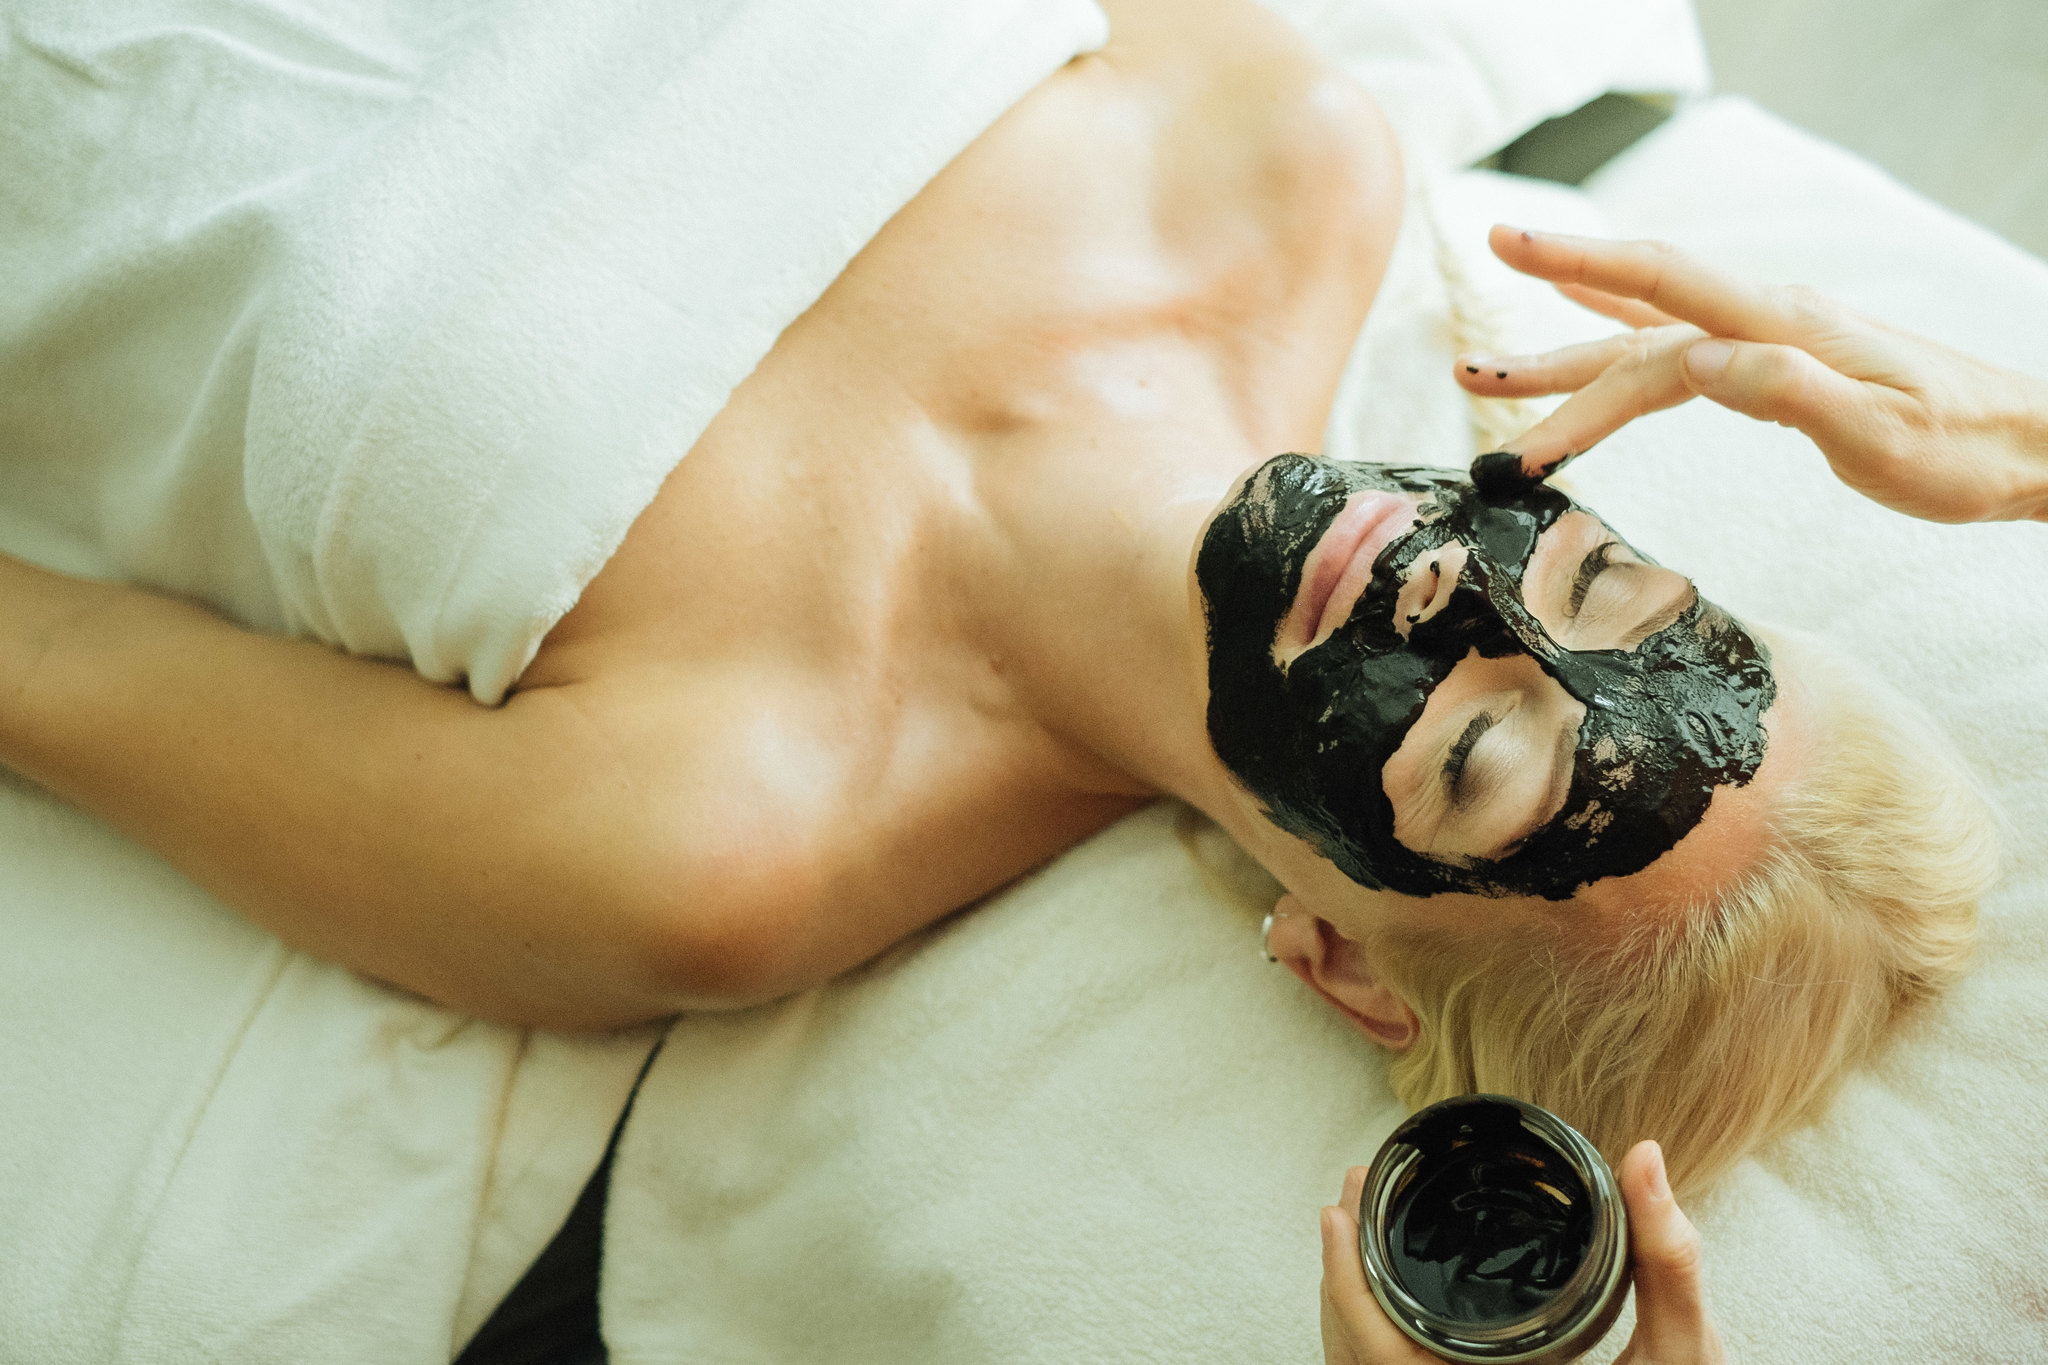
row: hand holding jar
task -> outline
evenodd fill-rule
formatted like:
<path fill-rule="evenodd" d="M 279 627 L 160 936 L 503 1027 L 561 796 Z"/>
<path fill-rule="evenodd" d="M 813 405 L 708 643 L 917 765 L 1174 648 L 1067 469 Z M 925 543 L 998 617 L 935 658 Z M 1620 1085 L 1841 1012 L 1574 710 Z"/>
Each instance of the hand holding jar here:
<path fill-rule="evenodd" d="M 1615 1365 L 1721 1365 L 1725 1358 L 1719 1336 L 1706 1309 L 1699 1234 L 1674 1201 L 1666 1179 L 1662 1151 L 1654 1141 L 1643 1141 L 1628 1151 L 1617 1178 L 1627 1211 L 1629 1247 L 1637 1309 L 1635 1332 Z M 1338 1205 L 1322 1210 L 1323 1275 L 1320 1313 L 1326 1365 L 1434 1365 L 1445 1358 L 1423 1349 L 1389 1319 L 1368 1286 L 1355 1214 L 1366 1182 L 1367 1167 L 1348 1171 Z"/>

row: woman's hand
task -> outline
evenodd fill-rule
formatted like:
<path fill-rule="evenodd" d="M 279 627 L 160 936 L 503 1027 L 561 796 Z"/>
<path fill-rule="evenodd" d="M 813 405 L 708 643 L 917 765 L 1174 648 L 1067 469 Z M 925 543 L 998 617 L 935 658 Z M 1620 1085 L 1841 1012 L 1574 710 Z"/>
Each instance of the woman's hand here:
<path fill-rule="evenodd" d="M 1817 444 L 1845 484 L 1898 511 L 1942 522 L 2048 518 L 2048 382 L 1995 366 L 1856 312 L 1808 288 L 1767 286 L 1719 271 L 1660 243 L 1607 241 L 1494 227 L 1488 241 L 1497 256 L 1516 270 L 1553 282 L 1566 296 L 1634 328 L 1630 333 L 1531 357 L 1461 358 L 1458 381 L 1475 394 L 1499 398 L 1571 392 L 1573 397 L 1509 446 L 1528 477 L 1540 479 L 1634 418 L 1702 395 L 1749 416 L 1799 428 Z"/>
<path fill-rule="evenodd" d="M 1637 1319 L 1635 1331 L 1615 1365 L 1718 1365 L 1725 1360 L 1722 1344 L 1705 1308 L 1699 1234 L 1675 1203 L 1667 1185 L 1661 1148 L 1646 1140 L 1627 1153 L 1620 1170 L 1620 1183 L 1628 1212 Z M 1385 1316 L 1366 1283 L 1354 1214 L 1367 1170 L 1360 1166 L 1347 1172 L 1339 1205 L 1322 1210 L 1323 1274 L 1321 1318 L 1326 1365 L 1435 1365 L 1441 1358 L 1420 1348 Z"/>

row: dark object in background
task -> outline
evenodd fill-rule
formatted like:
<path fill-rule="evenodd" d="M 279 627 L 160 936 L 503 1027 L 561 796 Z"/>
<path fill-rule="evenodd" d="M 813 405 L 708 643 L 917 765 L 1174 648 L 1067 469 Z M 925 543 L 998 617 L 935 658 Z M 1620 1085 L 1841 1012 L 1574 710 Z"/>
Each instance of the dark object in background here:
<path fill-rule="evenodd" d="M 1542 122 L 1498 152 L 1475 164 L 1479 168 L 1578 186 L 1596 170 L 1670 117 L 1676 101 L 1668 96 L 1607 93 L 1569 113 Z"/>
<path fill-rule="evenodd" d="M 640 1088 L 663 1044 L 658 1041 L 646 1056 L 611 1133 L 601 1160 L 579 1195 L 562 1227 L 456 1358 L 454 1365 L 609 1365 L 609 1354 L 600 1332 L 599 1302 L 604 1222 L 610 1175 L 618 1145 Z"/>

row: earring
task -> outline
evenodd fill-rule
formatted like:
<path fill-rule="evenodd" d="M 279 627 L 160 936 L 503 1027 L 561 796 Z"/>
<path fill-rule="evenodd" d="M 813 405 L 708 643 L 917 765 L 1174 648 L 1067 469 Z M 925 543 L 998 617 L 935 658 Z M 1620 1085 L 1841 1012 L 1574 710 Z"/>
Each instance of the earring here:
<path fill-rule="evenodd" d="M 1270 948 L 1270 934 L 1274 925 L 1276 916 L 1271 911 L 1264 916 L 1260 938 L 1260 948 L 1265 961 L 1270 964 L 1276 963 L 1280 960 L 1273 954 Z"/>

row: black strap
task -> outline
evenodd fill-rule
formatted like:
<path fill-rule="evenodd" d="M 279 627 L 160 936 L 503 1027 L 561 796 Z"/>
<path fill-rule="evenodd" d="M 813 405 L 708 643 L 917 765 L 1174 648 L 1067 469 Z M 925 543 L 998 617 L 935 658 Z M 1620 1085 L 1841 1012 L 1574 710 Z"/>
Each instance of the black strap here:
<path fill-rule="evenodd" d="M 609 1138 L 603 1158 L 583 1188 L 562 1227 L 457 1358 L 453 1365 L 608 1365 L 609 1355 L 600 1335 L 598 1297 L 603 1242 L 603 1218 L 613 1160 L 621 1134 L 648 1069 L 661 1048 L 658 1042 L 642 1067 Z"/>

